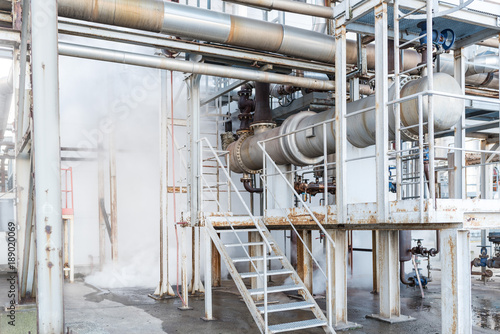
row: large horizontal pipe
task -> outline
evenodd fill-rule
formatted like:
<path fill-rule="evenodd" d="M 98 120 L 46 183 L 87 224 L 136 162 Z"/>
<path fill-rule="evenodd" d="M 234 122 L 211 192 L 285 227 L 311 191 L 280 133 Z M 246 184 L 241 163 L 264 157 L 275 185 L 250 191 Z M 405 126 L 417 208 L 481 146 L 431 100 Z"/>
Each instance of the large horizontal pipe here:
<path fill-rule="evenodd" d="M 224 0 L 224 1 L 236 3 L 237 4 L 273 10 L 277 10 L 294 13 L 329 19 L 333 19 L 334 11 L 333 13 L 333 8 L 324 6 L 309 4 L 304 2 L 285 0 Z"/>
<path fill-rule="evenodd" d="M 58 0 L 59 15 L 65 17 L 167 34 L 175 36 L 260 50 L 311 60 L 329 63 L 334 63 L 335 55 L 335 41 L 334 37 L 322 33 L 274 23 L 237 16 L 161 0 Z M 421 60 L 421 56 L 414 50 L 408 49 L 403 51 L 402 69 L 406 70 L 415 67 Z M 357 64 L 358 52 L 356 42 L 348 39 L 346 52 L 347 64 Z M 374 45 L 370 44 L 367 48 L 367 63 L 368 69 L 374 69 L 376 63 L 375 58 Z"/>
<path fill-rule="evenodd" d="M 150 31 L 176 36 L 278 53 L 295 57 L 330 63 L 334 62 L 335 48 L 335 41 L 332 36 L 284 25 L 237 16 L 161 0 L 58 0 L 60 16 L 113 25 Z"/>
<path fill-rule="evenodd" d="M 334 122 L 327 123 L 325 129 L 320 123 L 330 120 L 335 117 L 335 111 L 331 109 L 317 114 L 310 111 L 301 112 L 286 119 L 281 126 L 270 130 L 259 132 L 252 136 L 245 135 L 227 147 L 230 152 L 230 164 L 233 171 L 239 173 L 255 173 L 263 167 L 263 155 L 258 143 L 259 142 L 309 127 L 309 131 L 302 131 L 277 139 L 267 141 L 265 145 L 266 151 L 278 165 L 290 164 L 301 165 L 309 165 L 321 162 L 323 157 L 324 140 L 326 135 L 327 154 L 335 153 L 335 126 Z M 353 145 L 360 148 L 374 145 L 376 128 L 375 108 L 366 112 L 347 117 L 347 139 Z M 434 120 L 434 128 L 438 131 L 450 129 L 460 119 L 463 108 L 463 101 L 443 96 L 435 96 L 433 100 Z M 434 73 L 434 90 L 458 95 L 462 91 L 454 78 L 444 73 Z M 401 104 L 401 119 L 403 127 L 418 124 L 418 104 L 416 100 L 409 100 Z M 401 98 L 428 90 L 428 81 L 426 77 L 407 82 L 401 90 Z M 370 97 L 347 104 L 347 114 L 375 107 L 375 96 Z M 390 107 L 389 112 L 389 139 L 394 139 L 395 127 L 394 108 Z M 403 132 L 404 139 L 414 138 L 418 131 L 417 127 Z M 423 120 L 427 122 L 428 112 L 427 100 L 425 97 L 422 104 Z M 389 99 L 394 99 L 395 89 L 394 84 L 389 91 Z"/>
<path fill-rule="evenodd" d="M 85 46 L 59 42 L 59 55 L 111 62 L 169 70 L 181 72 L 230 78 L 268 83 L 282 83 L 307 88 L 321 90 L 334 90 L 334 83 L 330 81 L 324 81 L 274 73 L 232 67 L 179 60 L 157 56 L 150 56 L 127 52 Z"/>

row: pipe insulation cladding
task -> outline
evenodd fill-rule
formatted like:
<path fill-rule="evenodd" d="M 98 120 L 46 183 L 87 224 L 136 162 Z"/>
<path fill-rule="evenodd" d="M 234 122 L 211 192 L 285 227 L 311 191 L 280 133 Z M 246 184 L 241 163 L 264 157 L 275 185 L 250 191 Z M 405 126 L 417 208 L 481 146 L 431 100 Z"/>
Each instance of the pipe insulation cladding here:
<path fill-rule="evenodd" d="M 58 11 L 60 16 L 94 22 L 166 34 L 186 38 L 248 48 L 282 54 L 294 57 L 328 63 L 335 63 L 335 37 L 322 33 L 269 22 L 242 17 L 161 0 L 58 0 Z M 421 56 L 414 50 L 403 50 L 402 70 L 414 68 L 421 60 Z M 347 64 L 356 64 L 358 52 L 356 42 L 352 40 L 347 40 Z M 366 45 L 368 69 L 373 69 L 375 65 L 375 58 L 374 45 Z"/>
<path fill-rule="evenodd" d="M 335 153 L 335 126 L 334 122 L 327 123 L 325 134 L 321 123 L 333 119 L 335 115 L 335 110 L 331 109 L 320 113 L 308 111 L 301 112 L 287 118 L 280 127 L 265 131 L 260 131 L 254 135 L 244 134 L 235 142 L 228 146 L 231 170 L 237 173 L 256 173 L 263 167 L 263 152 L 257 143 L 261 141 L 299 130 L 311 126 L 312 128 L 266 142 L 265 145 L 266 151 L 278 165 L 291 164 L 302 166 L 320 163 L 323 158 L 323 143 L 325 135 L 327 144 L 327 154 Z M 375 108 L 366 112 L 357 114 L 347 118 L 347 139 L 353 145 L 360 148 L 368 147 L 375 144 L 376 120 Z M 462 114 L 464 104 L 463 100 L 443 96 L 435 95 L 433 99 L 434 121 L 434 127 L 436 131 L 448 130 L 458 122 Z M 444 73 L 434 73 L 434 91 L 461 95 L 461 90 L 459 85 L 453 77 Z M 404 127 L 418 124 L 418 105 L 417 98 L 401 103 L 401 122 Z M 402 98 L 428 90 L 428 77 L 409 80 L 401 89 L 400 96 Z M 347 104 L 347 114 L 375 106 L 375 95 Z M 389 109 L 389 135 L 391 141 L 395 138 L 395 108 L 391 105 Z M 418 127 L 407 129 L 401 136 L 407 140 L 418 135 Z M 428 117 L 428 99 L 424 96 L 422 103 L 424 123 Z M 389 88 L 389 100 L 395 100 L 395 85 Z M 424 132 L 428 129 L 424 124 Z"/>

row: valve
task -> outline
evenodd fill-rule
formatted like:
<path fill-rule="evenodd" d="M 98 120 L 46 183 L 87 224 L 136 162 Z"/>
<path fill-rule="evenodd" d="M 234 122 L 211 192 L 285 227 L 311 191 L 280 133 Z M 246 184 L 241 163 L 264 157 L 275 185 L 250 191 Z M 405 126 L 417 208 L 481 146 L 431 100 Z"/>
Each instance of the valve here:
<path fill-rule="evenodd" d="M 456 37 L 454 31 L 448 28 L 438 32 L 435 28 L 432 32 L 432 40 L 433 44 L 437 49 L 441 49 L 447 51 L 452 47 L 455 41 Z M 423 21 L 419 23 L 418 22 L 417 27 L 421 29 L 420 37 L 421 35 L 420 41 L 421 47 L 425 47 L 427 43 L 427 37 L 426 32 L 427 33 L 426 27 L 427 21 Z"/>

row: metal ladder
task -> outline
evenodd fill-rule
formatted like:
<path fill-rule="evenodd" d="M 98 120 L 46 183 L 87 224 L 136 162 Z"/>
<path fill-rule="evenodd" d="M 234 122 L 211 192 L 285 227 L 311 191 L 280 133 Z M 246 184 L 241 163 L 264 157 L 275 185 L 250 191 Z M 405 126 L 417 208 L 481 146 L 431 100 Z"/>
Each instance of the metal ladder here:
<path fill-rule="evenodd" d="M 327 319 L 318 305 L 292 266 L 267 229 L 261 218 L 257 217 L 250 217 L 255 224 L 255 228 L 235 229 L 215 229 L 211 220 L 208 216 L 205 221 L 205 227 L 224 261 L 239 291 L 259 328 L 262 334 L 288 332 L 317 327 L 322 327 L 326 333 L 336 333 L 329 325 Z M 268 313 L 282 313 L 294 310 L 310 310 L 312 318 L 307 320 L 276 324 L 266 326 Z M 296 291 L 303 297 L 305 301 L 268 305 L 267 301 L 270 294 L 290 291 Z M 267 280 L 268 276 L 286 276 L 291 278 L 293 284 L 289 284 L 267 287 Z M 262 238 L 262 242 L 242 242 L 237 233 L 258 232 Z M 256 263 L 265 264 L 267 260 L 280 261 L 283 269 L 269 270 L 263 265 L 264 271 L 258 272 Z M 248 289 L 242 279 L 255 278 L 263 280 L 265 288 Z M 224 244 L 218 234 L 235 233 L 240 243 Z M 246 255 L 245 257 L 231 257 L 227 249 L 233 247 L 243 247 Z M 235 263 L 249 262 L 256 271 L 238 272 Z M 251 257 L 246 247 L 263 247 L 263 256 L 255 256 Z M 257 306 L 252 296 L 264 296 L 264 306 Z M 270 251 L 265 251 L 268 244 Z"/>

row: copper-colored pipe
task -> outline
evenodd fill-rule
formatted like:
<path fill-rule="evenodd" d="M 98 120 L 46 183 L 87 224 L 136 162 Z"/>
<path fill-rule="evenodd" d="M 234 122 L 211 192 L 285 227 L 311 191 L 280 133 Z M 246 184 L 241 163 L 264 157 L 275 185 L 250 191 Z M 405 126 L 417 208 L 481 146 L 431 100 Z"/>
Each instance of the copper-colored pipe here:
<path fill-rule="evenodd" d="M 406 284 L 404 285 L 410 286 L 414 284 L 406 279 L 405 274 L 404 266 L 404 262 L 400 262 L 400 279 L 401 283 Z"/>
<path fill-rule="evenodd" d="M 263 192 L 263 188 L 257 188 L 253 187 L 252 182 L 252 180 L 248 179 L 244 179 L 242 182 L 245 189 L 247 191 L 250 193 L 261 193 Z"/>

